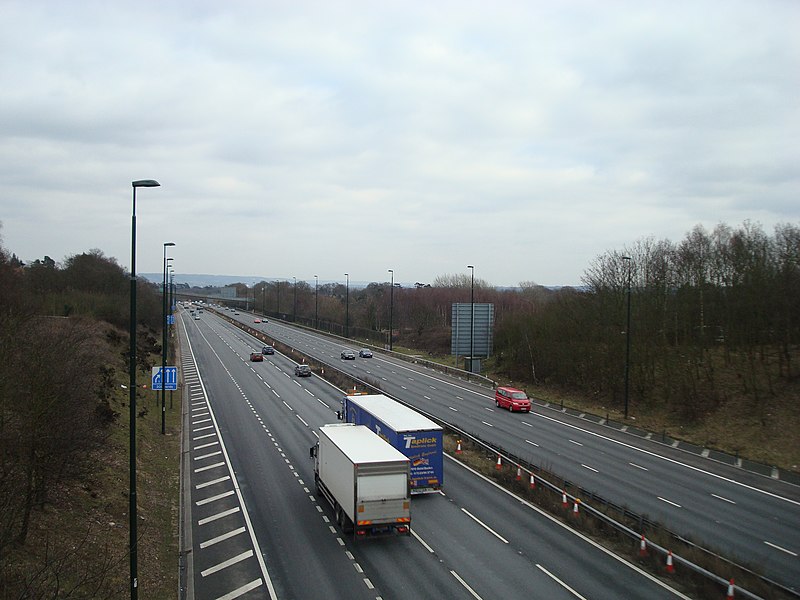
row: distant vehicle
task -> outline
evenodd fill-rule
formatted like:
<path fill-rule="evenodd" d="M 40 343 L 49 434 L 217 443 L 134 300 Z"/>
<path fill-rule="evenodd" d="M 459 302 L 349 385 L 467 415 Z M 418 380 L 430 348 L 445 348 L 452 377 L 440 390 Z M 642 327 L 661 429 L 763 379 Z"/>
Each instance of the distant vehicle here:
<path fill-rule="evenodd" d="M 255 318 L 253 322 L 257 324 L 261 323 L 261 319 L 257 318 Z"/>
<path fill-rule="evenodd" d="M 507 408 L 512 412 L 516 411 L 523 412 L 530 412 L 531 408 L 531 403 L 524 391 L 512 387 L 505 386 L 496 388 L 495 401 L 497 408 Z"/>
<path fill-rule="evenodd" d="M 195 320 L 200 320 L 200 316 L 199 314 L 195 314 L 194 317 Z"/>
<path fill-rule="evenodd" d="M 275 351 L 273 346 L 269 345 L 265 345 L 262 349 L 262 354 L 267 355 L 274 355 Z"/>
<path fill-rule="evenodd" d="M 240 314 L 239 311 L 234 311 L 234 315 L 238 315 Z"/>
<path fill-rule="evenodd" d="M 356 356 L 355 352 L 349 350 L 345 350 L 341 352 L 341 359 L 348 360 L 355 360 Z"/>
<path fill-rule="evenodd" d="M 373 354 L 371 350 L 364 348 L 359 351 L 358 355 L 362 358 L 372 358 Z"/>
<path fill-rule="evenodd" d="M 262 353 L 258 352 L 251 352 L 250 357 L 250 361 L 255 362 L 259 362 L 263 361 L 263 357 Z"/>
<path fill-rule="evenodd" d="M 295 375 L 299 377 L 311 376 L 312 372 L 310 366 L 305 364 L 300 364 L 295 367 Z"/>

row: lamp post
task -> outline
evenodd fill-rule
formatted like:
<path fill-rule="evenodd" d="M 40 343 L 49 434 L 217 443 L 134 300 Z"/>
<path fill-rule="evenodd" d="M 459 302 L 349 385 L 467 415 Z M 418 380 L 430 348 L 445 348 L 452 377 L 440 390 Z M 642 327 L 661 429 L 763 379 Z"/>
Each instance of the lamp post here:
<path fill-rule="evenodd" d="M 265 281 L 263 286 L 262 284 L 262 314 L 266 316 L 266 283 Z"/>
<path fill-rule="evenodd" d="M 630 256 L 623 256 L 622 259 L 627 262 L 628 269 L 627 288 L 627 313 L 626 336 L 626 352 L 624 376 L 624 417 L 627 421 L 629 409 L 629 374 L 630 356 L 631 324 L 631 282 L 632 260 Z"/>
<path fill-rule="evenodd" d="M 315 281 L 315 329 L 318 329 L 318 275 L 314 275 Z"/>
<path fill-rule="evenodd" d="M 130 421 L 129 444 L 129 461 L 130 479 L 129 502 L 129 546 L 130 568 L 130 591 L 132 600 L 136 600 L 138 596 L 137 537 L 137 507 L 136 484 L 136 337 L 136 285 L 137 287 L 135 260 L 136 254 L 136 188 L 141 187 L 157 187 L 161 185 L 155 180 L 138 180 L 132 182 L 133 193 L 132 216 L 130 292 L 130 325 L 129 336 L 130 340 L 129 359 L 129 417 Z"/>
<path fill-rule="evenodd" d="M 345 337 L 349 337 L 349 274 L 345 272 L 346 280 L 346 318 Z"/>
<path fill-rule="evenodd" d="M 277 299 L 277 315 L 279 319 L 280 317 L 280 281 L 276 281 Z"/>
<path fill-rule="evenodd" d="M 292 321 L 296 323 L 296 318 L 297 298 L 297 281 L 296 277 L 293 277 L 293 317 Z"/>
<path fill-rule="evenodd" d="M 163 275 L 162 298 L 162 357 L 161 380 L 161 434 L 165 436 L 165 382 L 166 366 L 168 338 L 167 333 L 168 326 L 167 321 L 167 304 L 168 300 L 167 287 L 167 267 L 168 261 L 172 260 L 172 257 L 167 258 L 166 253 L 167 247 L 176 245 L 172 242 L 163 243 Z"/>
<path fill-rule="evenodd" d="M 392 351 L 393 327 L 393 288 L 394 290 L 393 273 L 394 275 L 393 269 L 388 269 L 388 271 L 391 275 L 390 292 L 390 312 L 389 335 L 389 351 Z"/>
<path fill-rule="evenodd" d="M 468 265 L 467 268 L 471 269 L 471 317 L 470 340 L 470 365 L 469 372 L 472 373 L 473 371 L 474 342 L 474 265 Z"/>

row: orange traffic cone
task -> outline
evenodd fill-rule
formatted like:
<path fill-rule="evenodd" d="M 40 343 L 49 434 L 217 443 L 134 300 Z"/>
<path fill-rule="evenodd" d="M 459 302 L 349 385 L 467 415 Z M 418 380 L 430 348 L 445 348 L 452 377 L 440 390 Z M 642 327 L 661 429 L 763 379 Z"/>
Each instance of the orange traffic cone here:
<path fill-rule="evenodd" d="M 578 517 L 579 513 L 579 509 L 580 499 L 576 498 L 575 499 L 572 513 L 573 517 Z"/>
<path fill-rule="evenodd" d="M 530 479 L 530 489 L 534 489 L 536 486 L 535 482 L 535 478 L 533 474 L 531 472 Z"/>
<path fill-rule="evenodd" d="M 640 545 L 639 554 L 641 557 L 647 556 L 647 551 L 646 540 L 644 534 L 642 534 L 641 537 Z"/>
<path fill-rule="evenodd" d="M 495 468 L 498 470 L 500 470 L 502 466 L 501 458 L 502 457 L 498 454 L 497 460 Z"/>
<path fill-rule="evenodd" d="M 520 481 L 521 480 L 522 474 L 521 467 L 518 466 L 517 471 L 516 477 L 516 481 Z"/>
<path fill-rule="evenodd" d="M 728 588 L 727 591 L 726 600 L 734 600 L 734 580 L 732 577 L 729 582 Z"/>
<path fill-rule="evenodd" d="M 461 440 L 458 440 L 457 445 L 456 454 L 461 454 L 462 452 L 461 444 Z"/>
<path fill-rule="evenodd" d="M 675 571 L 673 563 L 673 556 L 671 550 L 669 550 L 667 555 L 666 562 L 666 571 L 669 573 L 674 573 Z"/>
<path fill-rule="evenodd" d="M 568 508 L 568 501 L 566 492 L 562 490 L 562 507 L 564 508 Z"/>

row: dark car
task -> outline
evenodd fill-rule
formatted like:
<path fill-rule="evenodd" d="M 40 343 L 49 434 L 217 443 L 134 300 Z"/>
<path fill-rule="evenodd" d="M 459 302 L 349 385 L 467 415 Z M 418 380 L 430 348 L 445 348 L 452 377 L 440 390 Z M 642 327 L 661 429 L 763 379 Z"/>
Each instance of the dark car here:
<path fill-rule="evenodd" d="M 312 372 L 310 366 L 305 364 L 300 364 L 295 367 L 295 375 L 299 377 L 310 376 L 312 375 Z"/>
<path fill-rule="evenodd" d="M 372 358 L 373 354 L 371 350 L 364 348 L 366 349 L 361 349 L 358 354 L 360 358 Z"/>
<path fill-rule="evenodd" d="M 341 352 L 341 358 L 345 360 L 355 360 L 356 356 L 355 352 L 349 350 L 345 350 Z"/>
<path fill-rule="evenodd" d="M 269 345 L 265 345 L 262 349 L 262 354 L 267 355 L 274 355 L 275 351 L 273 346 Z"/>
<path fill-rule="evenodd" d="M 263 361 L 263 357 L 262 353 L 258 352 L 251 352 L 250 355 L 250 361 L 255 362 L 259 362 Z"/>

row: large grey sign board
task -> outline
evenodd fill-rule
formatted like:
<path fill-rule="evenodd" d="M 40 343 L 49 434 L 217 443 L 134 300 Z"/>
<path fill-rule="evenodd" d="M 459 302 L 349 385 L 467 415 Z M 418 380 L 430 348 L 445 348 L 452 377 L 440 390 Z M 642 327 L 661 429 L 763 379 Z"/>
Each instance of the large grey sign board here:
<path fill-rule="evenodd" d="M 472 303 L 453 303 L 452 308 L 452 321 L 451 354 L 459 356 L 470 356 L 471 348 L 472 320 Z M 478 357 L 490 357 L 493 347 L 494 304 L 488 303 L 474 303 L 474 336 L 473 345 L 474 349 L 473 356 Z"/>

